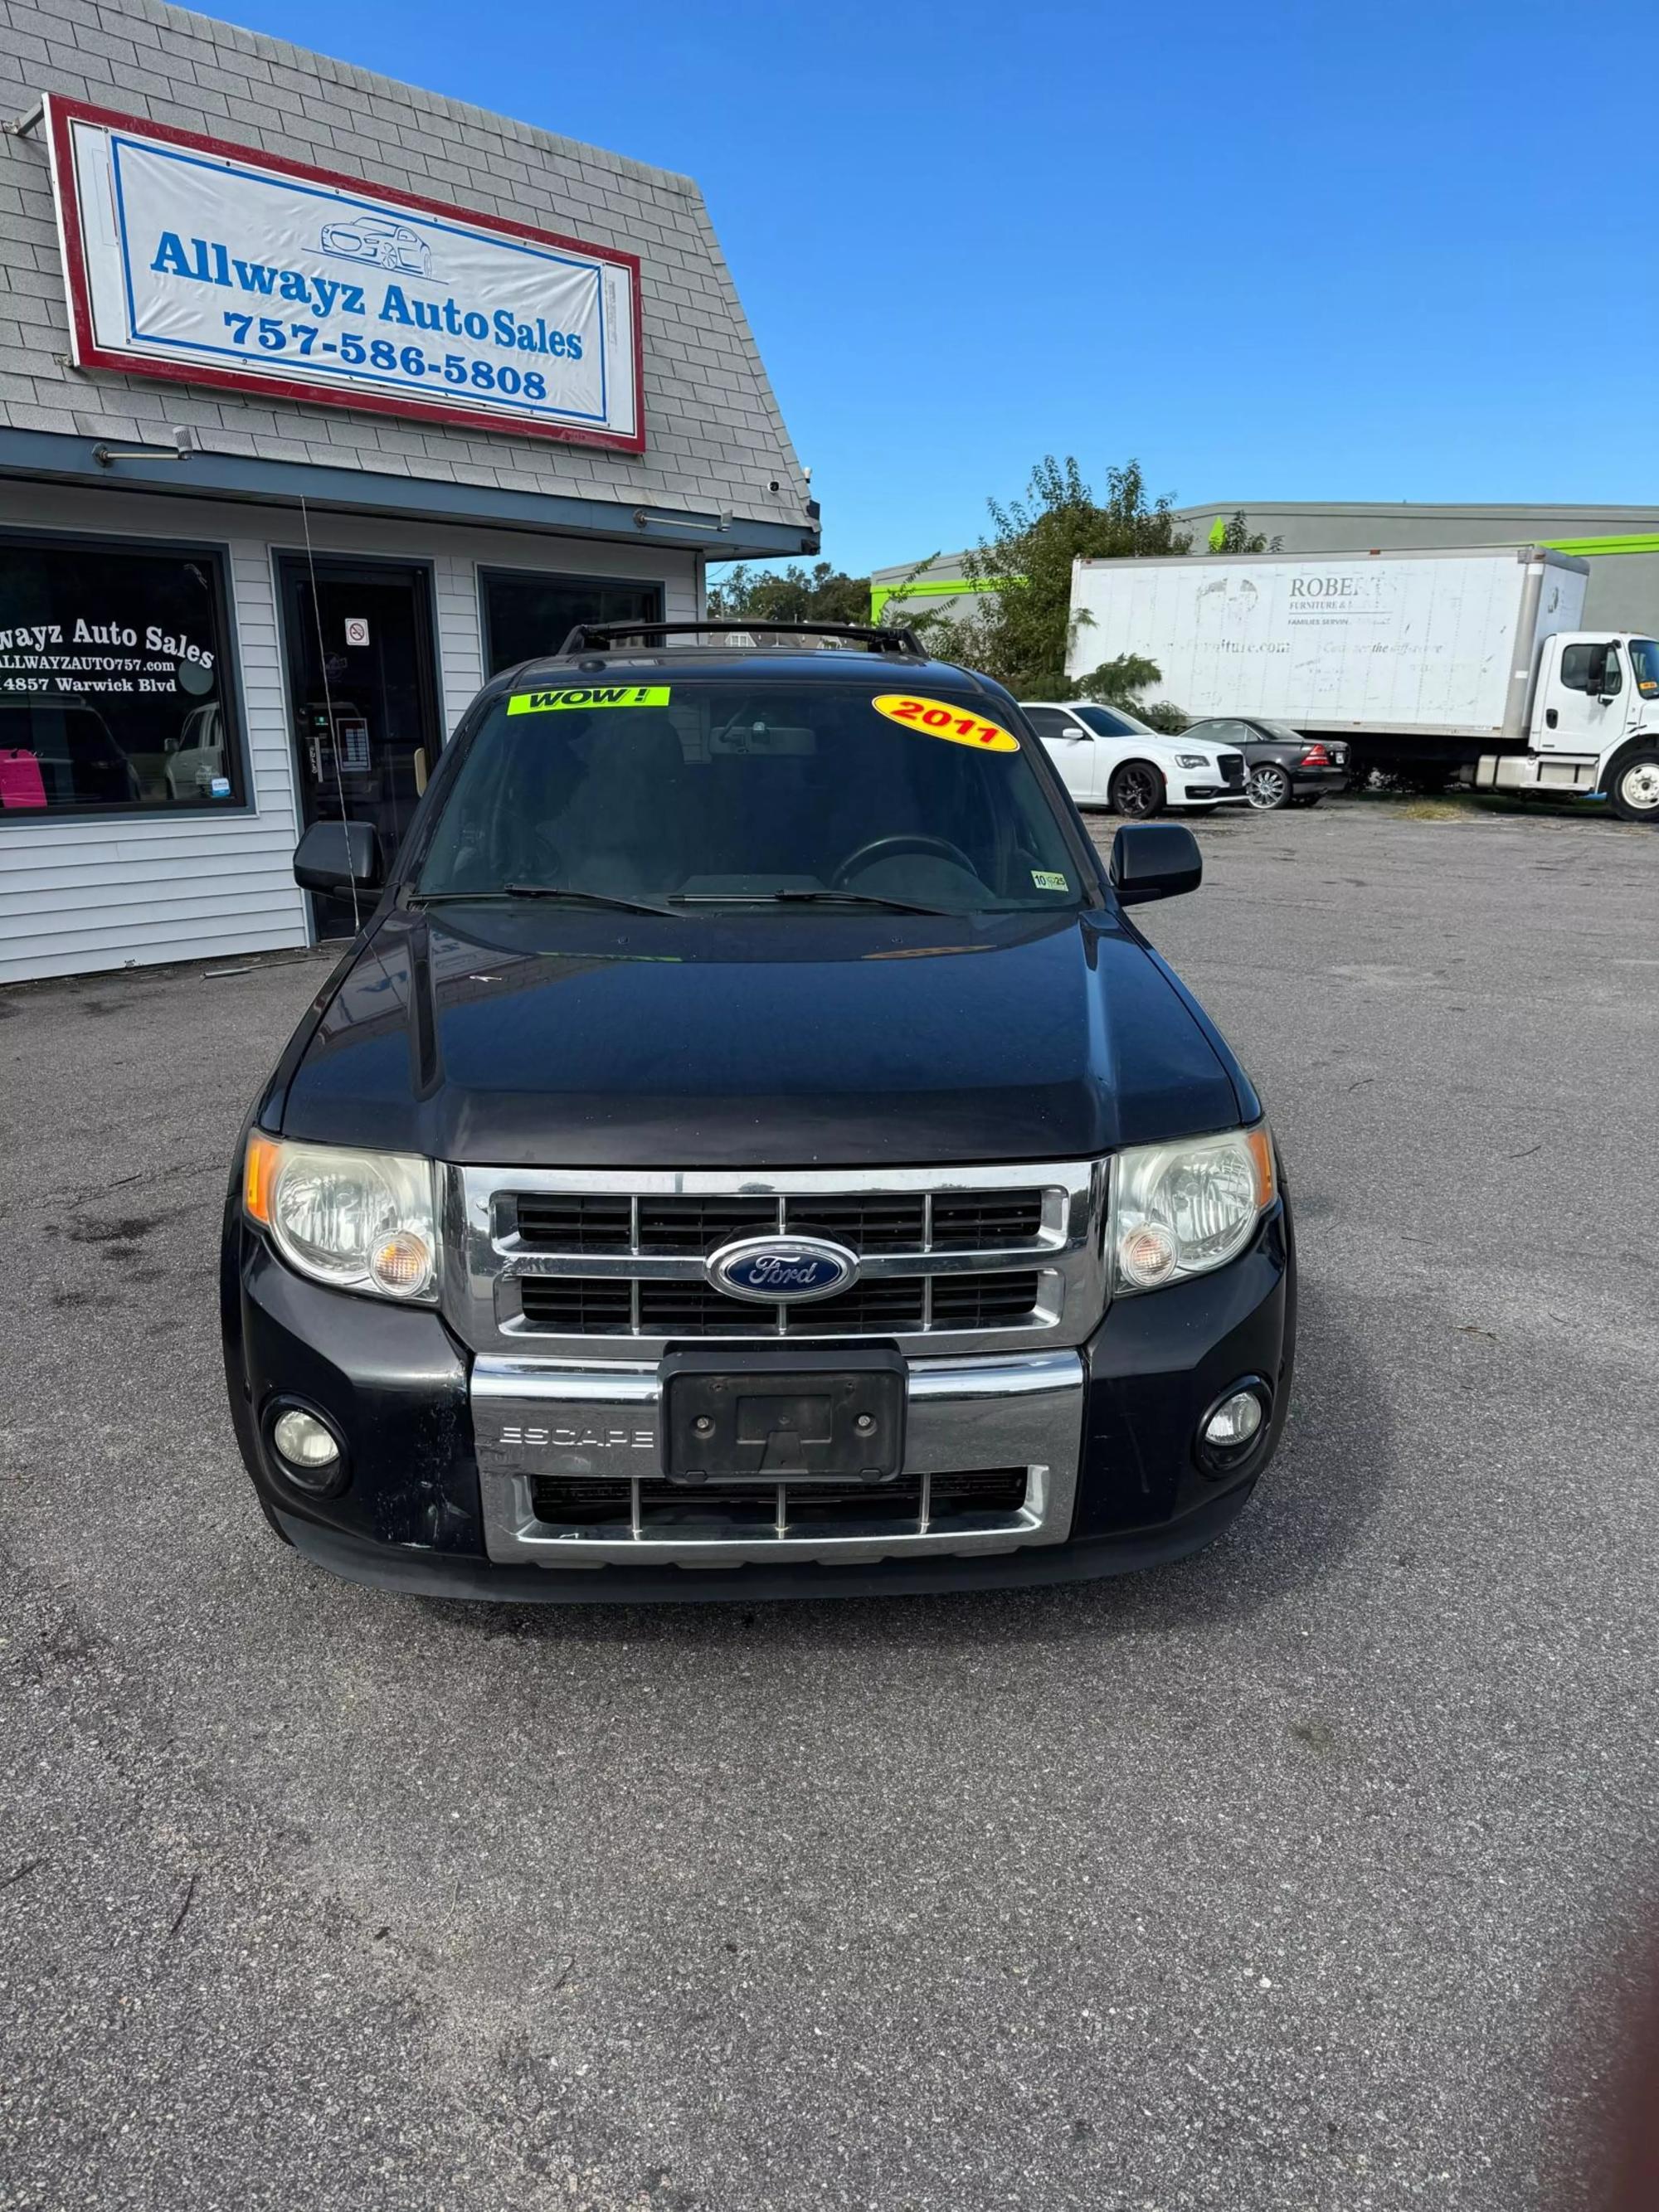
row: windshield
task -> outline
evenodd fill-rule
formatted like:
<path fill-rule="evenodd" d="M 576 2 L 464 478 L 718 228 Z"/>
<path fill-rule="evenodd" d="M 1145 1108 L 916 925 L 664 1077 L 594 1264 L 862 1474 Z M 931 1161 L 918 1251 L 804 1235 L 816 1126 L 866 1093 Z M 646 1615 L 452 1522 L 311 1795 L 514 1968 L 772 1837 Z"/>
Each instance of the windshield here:
<path fill-rule="evenodd" d="M 1645 699 L 1659 698 L 1659 643 L 1647 638 L 1632 638 L 1628 642 L 1635 684 L 1639 696 Z"/>
<path fill-rule="evenodd" d="M 912 696 L 872 682 L 684 679 L 519 690 L 497 698 L 471 738 L 417 873 L 416 896 L 500 896 L 559 890 L 624 902 L 741 903 L 854 896 L 953 912 L 1074 908 L 1087 891 L 1077 860 L 1019 735 L 996 719 L 994 702 L 948 692 Z"/>
<path fill-rule="evenodd" d="M 1102 736 L 1145 736 L 1157 738 L 1158 733 L 1132 714 L 1122 709 L 1089 703 L 1074 705 L 1072 710 L 1088 726 Z"/>

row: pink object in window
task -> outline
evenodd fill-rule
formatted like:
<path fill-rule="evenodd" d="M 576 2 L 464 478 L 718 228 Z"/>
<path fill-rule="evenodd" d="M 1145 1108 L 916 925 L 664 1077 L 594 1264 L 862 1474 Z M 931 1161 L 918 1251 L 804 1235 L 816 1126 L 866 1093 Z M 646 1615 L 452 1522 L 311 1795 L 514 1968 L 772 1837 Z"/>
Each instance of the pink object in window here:
<path fill-rule="evenodd" d="M 0 809 L 45 809 L 48 803 L 38 758 L 32 751 L 19 749 L 0 751 Z"/>

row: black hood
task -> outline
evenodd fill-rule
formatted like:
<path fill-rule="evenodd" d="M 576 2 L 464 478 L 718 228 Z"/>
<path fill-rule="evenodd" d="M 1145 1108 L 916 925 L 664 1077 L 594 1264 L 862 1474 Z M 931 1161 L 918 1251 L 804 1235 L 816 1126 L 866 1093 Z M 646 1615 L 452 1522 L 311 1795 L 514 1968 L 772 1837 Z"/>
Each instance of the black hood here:
<path fill-rule="evenodd" d="M 700 1168 L 888 1165 L 1085 1158 L 1118 1146 L 1231 1126 L 1258 1111 L 1249 1086 L 1216 1034 L 1163 964 L 1115 914 L 1011 915 L 969 921 L 825 912 L 665 920 L 564 909 L 478 908 L 388 914 L 332 983 L 290 1045 L 260 1119 L 291 1136 L 486 1164 Z"/>

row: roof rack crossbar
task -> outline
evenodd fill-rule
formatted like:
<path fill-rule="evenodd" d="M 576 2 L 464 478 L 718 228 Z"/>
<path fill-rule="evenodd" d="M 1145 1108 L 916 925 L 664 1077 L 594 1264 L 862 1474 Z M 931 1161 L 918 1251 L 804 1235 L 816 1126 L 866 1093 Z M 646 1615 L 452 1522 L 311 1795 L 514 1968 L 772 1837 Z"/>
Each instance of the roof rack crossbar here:
<path fill-rule="evenodd" d="M 690 620 L 678 622 L 579 623 L 569 631 L 558 652 L 561 658 L 627 641 L 663 639 L 683 633 L 768 637 L 836 637 L 860 642 L 871 651 L 925 659 L 928 654 L 914 630 L 906 626 L 880 627 L 867 624 L 731 620 Z"/>

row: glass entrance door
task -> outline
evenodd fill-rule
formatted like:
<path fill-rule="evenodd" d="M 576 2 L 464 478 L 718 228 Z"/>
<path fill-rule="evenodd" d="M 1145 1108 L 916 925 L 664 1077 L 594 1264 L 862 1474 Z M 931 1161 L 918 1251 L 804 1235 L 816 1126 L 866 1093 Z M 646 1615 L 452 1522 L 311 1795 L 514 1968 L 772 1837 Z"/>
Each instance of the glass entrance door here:
<path fill-rule="evenodd" d="M 388 861 L 399 844 L 425 778 L 418 764 L 434 765 L 441 736 L 428 579 L 424 568 L 379 563 L 279 556 L 283 641 L 304 823 L 343 818 L 372 822 Z M 350 935 L 356 927 L 351 903 L 312 895 L 319 937 Z"/>

